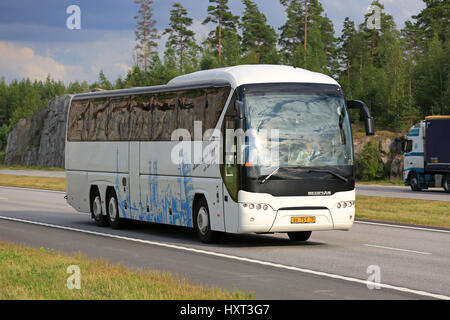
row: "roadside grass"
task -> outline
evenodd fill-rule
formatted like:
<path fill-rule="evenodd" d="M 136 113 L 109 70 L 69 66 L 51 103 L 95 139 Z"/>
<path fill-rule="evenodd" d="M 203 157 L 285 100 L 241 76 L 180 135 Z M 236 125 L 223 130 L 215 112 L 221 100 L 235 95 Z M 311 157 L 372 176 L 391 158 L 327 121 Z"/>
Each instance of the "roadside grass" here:
<path fill-rule="evenodd" d="M 53 190 L 65 191 L 66 184 L 65 182 L 65 178 L 40 177 L 30 176 L 8 175 L 4 174 L 0 174 L 0 185 L 7 186 L 21 187 L 42 189 Z"/>
<path fill-rule="evenodd" d="M 368 181 L 356 181 L 357 184 L 371 185 L 375 185 L 394 186 L 405 186 L 404 184 L 404 180 L 401 178 L 395 178 L 391 179 L 376 180 Z"/>
<path fill-rule="evenodd" d="M 449 228 L 450 228 L 450 202 L 440 201 L 413 200 L 409 199 L 391 198 L 365 196 L 356 196 L 356 218 L 400 223 Z"/>
<path fill-rule="evenodd" d="M 90 260 L 80 254 L 72 256 L 67 256 L 44 249 L 36 249 L 0 242 L 0 299 L 17 300 L 109 300 L 113 299 L 130 300 L 224 300 L 234 299 L 245 300 L 253 299 L 253 293 L 244 293 L 240 291 L 230 292 L 224 289 L 194 285 L 187 279 L 164 272 L 145 270 L 134 271 L 121 265 L 114 265 L 104 260 Z M 67 280 L 72 274 L 67 273 L 67 268 L 72 265 L 80 267 L 81 279 L 81 289 L 75 289 L 71 290 L 67 288 Z"/>

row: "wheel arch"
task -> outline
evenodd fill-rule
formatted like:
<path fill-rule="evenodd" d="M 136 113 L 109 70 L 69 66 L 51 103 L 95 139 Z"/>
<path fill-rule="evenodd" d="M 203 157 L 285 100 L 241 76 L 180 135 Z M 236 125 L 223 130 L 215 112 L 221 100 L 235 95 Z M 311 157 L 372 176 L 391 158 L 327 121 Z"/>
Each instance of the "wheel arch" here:
<path fill-rule="evenodd" d="M 92 208 L 93 202 L 93 197 L 95 192 L 97 191 L 99 194 L 101 199 L 101 195 L 99 187 L 97 185 L 93 184 L 94 185 L 90 185 L 89 198 L 89 204 L 91 216 L 92 220 L 94 218 L 93 207 Z"/>

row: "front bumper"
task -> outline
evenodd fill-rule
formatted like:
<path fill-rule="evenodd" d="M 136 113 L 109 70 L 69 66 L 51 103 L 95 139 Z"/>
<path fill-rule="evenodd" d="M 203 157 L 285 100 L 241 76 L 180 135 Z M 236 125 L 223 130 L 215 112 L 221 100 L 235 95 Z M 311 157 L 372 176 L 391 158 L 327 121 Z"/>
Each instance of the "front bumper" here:
<path fill-rule="evenodd" d="M 239 192 L 239 220 L 238 233 L 244 233 L 288 232 L 304 231 L 335 230 L 347 230 L 352 227 L 355 217 L 355 207 L 338 208 L 337 203 L 345 201 L 350 202 L 355 200 L 355 191 L 340 192 L 330 196 L 287 197 L 274 197 L 269 194 L 265 194 L 251 193 L 243 191 Z M 316 217 L 315 223 L 291 223 L 291 217 L 312 217 Z M 251 210 L 248 204 L 265 204 L 269 207 L 266 210 L 253 208 Z"/>

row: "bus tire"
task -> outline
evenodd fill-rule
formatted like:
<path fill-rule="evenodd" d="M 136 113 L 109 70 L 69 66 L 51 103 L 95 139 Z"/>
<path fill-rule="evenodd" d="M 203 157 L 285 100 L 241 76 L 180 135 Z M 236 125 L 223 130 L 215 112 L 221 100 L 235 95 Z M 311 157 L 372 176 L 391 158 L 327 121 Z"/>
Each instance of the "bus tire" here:
<path fill-rule="evenodd" d="M 442 185 L 444 188 L 445 192 L 450 193 L 450 174 L 446 174 L 443 178 Z"/>
<path fill-rule="evenodd" d="M 302 231 L 300 232 L 288 232 L 288 237 L 289 237 L 291 241 L 307 241 L 310 237 L 312 233 L 312 231 Z"/>
<path fill-rule="evenodd" d="M 409 184 L 413 192 L 414 191 L 422 191 L 422 190 L 419 185 L 419 180 L 417 174 L 415 172 L 411 172 L 408 179 Z"/>
<path fill-rule="evenodd" d="M 215 243 L 219 240 L 219 236 L 218 232 L 211 230 L 210 218 L 209 211 L 206 199 L 204 197 L 200 197 L 196 202 L 194 206 L 194 211 L 193 220 L 194 230 L 196 231 L 197 235 L 202 242 L 208 244 Z"/>
<path fill-rule="evenodd" d="M 123 228 L 125 223 L 124 219 L 120 218 L 119 212 L 119 208 L 116 194 L 114 190 L 110 189 L 111 190 L 108 190 L 106 198 L 107 198 L 106 208 L 107 210 L 107 215 L 109 223 L 112 229 L 119 229 Z"/>
<path fill-rule="evenodd" d="M 106 215 L 103 215 L 100 195 L 99 191 L 96 187 L 92 192 L 91 197 L 91 213 L 96 225 L 102 227 L 107 226 L 108 224 L 108 219 Z"/>

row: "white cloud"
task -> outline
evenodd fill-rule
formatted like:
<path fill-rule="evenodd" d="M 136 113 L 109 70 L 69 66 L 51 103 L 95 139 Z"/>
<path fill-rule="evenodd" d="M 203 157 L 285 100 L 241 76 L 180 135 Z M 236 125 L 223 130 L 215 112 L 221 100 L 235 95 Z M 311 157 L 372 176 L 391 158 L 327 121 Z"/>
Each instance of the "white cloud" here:
<path fill-rule="evenodd" d="M 33 80 L 44 80 L 49 73 L 54 79 L 63 80 L 67 77 L 67 68 L 62 64 L 56 61 L 50 57 L 37 55 L 33 49 L 13 42 L 0 41 L 0 50 L 1 54 L 0 65 L 1 75 L 4 76 L 7 81 L 18 78 L 29 78 Z"/>
<path fill-rule="evenodd" d="M 99 71 L 103 70 L 106 76 L 113 82 L 119 75 L 123 77 L 132 66 L 132 55 L 134 47 L 134 32 L 130 31 L 103 31 L 95 30 L 103 35 L 100 39 L 83 42 L 70 41 L 60 42 L 26 42 L 0 41 L 0 76 L 4 76 L 7 81 L 15 79 L 29 78 L 33 80 L 45 80 L 48 74 L 54 79 L 63 81 L 67 84 L 72 81 L 86 81 L 90 83 L 98 80 Z"/>

